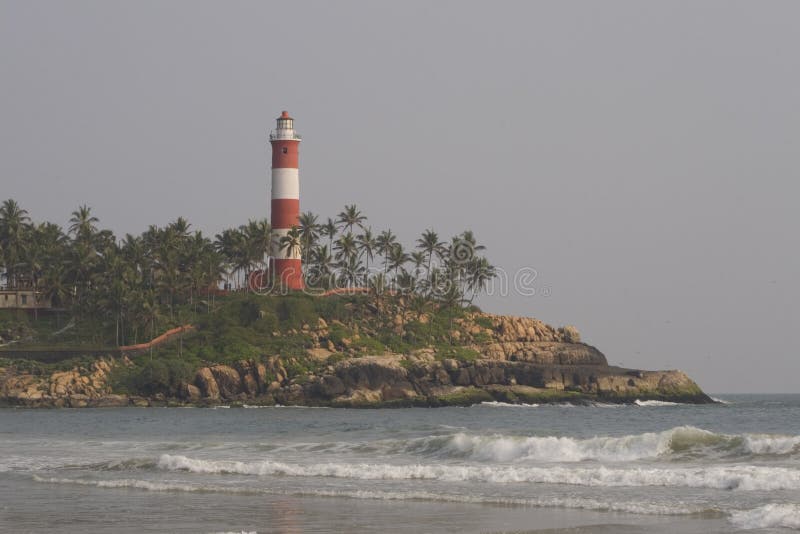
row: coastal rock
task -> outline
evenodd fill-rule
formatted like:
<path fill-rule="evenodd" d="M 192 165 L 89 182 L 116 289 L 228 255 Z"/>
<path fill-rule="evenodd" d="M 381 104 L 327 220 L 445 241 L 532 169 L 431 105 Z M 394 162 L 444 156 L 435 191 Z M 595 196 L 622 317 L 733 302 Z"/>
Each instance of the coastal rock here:
<path fill-rule="evenodd" d="M 192 384 L 185 384 L 183 388 L 183 395 L 187 400 L 192 401 L 197 401 L 201 399 L 202 395 L 201 389 Z"/>
<path fill-rule="evenodd" d="M 67 405 L 72 408 L 80 408 L 87 407 L 89 403 L 89 397 L 85 395 L 81 394 L 71 394 L 67 399 Z"/>
<path fill-rule="evenodd" d="M 204 367 L 197 371 L 195 379 L 195 383 L 202 393 L 203 397 L 214 400 L 218 400 L 220 397 L 219 387 L 210 368 Z"/>
<path fill-rule="evenodd" d="M 129 405 L 129 398 L 124 395 L 109 394 L 88 401 L 88 406 L 95 407 L 123 407 Z"/>
<path fill-rule="evenodd" d="M 561 342 L 501 341 L 471 347 L 480 352 L 482 357 L 491 360 L 501 360 L 522 361 L 544 365 L 607 365 L 607 361 L 604 355 L 595 348 L 586 344 Z"/>
<path fill-rule="evenodd" d="M 242 391 L 242 383 L 240 374 L 234 369 L 226 365 L 217 365 L 210 368 L 211 371 L 218 385 L 220 397 L 227 399 L 235 399 Z"/>

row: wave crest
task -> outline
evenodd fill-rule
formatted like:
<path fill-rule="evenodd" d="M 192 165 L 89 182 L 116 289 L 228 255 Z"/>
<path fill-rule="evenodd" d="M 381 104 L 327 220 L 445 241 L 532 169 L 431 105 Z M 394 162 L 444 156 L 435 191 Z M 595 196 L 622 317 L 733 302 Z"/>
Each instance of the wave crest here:
<path fill-rule="evenodd" d="M 800 529 L 800 505 L 796 504 L 769 504 L 750 510 L 732 512 L 730 520 L 738 528 L 747 530 L 754 529 L 768 529 L 777 528 Z"/>
<path fill-rule="evenodd" d="M 171 471 L 184 471 L 206 474 L 230 474 L 266 476 L 324 477 L 364 480 L 433 480 L 449 482 L 530 483 L 560 484 L 603 487 L 650 486 L 691 487 L 731 490 L 800 490 L 800 470 L 780 467 L 746 466 L 723 466 L 700 468 L 615 468 L 602 466 L 589 468 L 560 466 L 532 467 L 432 464 L 402 464 L 336 463 L 298 464 L 270 461 L 247 462 L 195 459 L 182 456 L 162 455 L 157 464 L 160 469 Z"/>

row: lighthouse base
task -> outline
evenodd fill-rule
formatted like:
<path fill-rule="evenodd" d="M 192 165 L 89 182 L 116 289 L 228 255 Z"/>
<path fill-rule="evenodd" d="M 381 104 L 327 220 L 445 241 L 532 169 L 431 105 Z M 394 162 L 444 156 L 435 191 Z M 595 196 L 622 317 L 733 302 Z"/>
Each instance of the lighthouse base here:
<path fill-rule="evenodd" d="M 302 264 L 300 259 L 273 259 L 272 265 L 273 287 L 291 290 L 303 290 L 305 286 L 302 269 Z"/>

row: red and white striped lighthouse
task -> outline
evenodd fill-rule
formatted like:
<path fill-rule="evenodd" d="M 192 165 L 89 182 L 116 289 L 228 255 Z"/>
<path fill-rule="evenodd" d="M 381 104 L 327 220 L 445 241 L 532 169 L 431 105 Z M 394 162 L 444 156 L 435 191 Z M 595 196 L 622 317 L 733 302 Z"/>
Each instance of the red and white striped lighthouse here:
<path fill-rule="evenodd" d="M 290 229 L 298 224 L 300 212 L 299 203 L 299 144 L 301 139 L 293 127 L 293 119 L 284 110 L 277 120 L 277 128 L 269 134 L 272 151 L 271 188 L 272 262 L 272 274 L 274 282 L 285 288 L 297 290 L 304 288 L 300 247 L 287 247 L 281 244 L 281 238 L 289 233 Z"/>

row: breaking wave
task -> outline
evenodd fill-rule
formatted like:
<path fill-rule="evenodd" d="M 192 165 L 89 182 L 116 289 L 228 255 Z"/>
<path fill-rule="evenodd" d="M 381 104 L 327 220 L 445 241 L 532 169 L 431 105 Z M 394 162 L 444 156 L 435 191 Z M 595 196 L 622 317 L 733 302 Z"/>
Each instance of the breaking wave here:
<path fill-rule="evenodd" d="M 606 462 L 633 461 L 678 455 L 727 457 L 761 455 L 787 455 L 800 452 L 800 436 L 790 436 L 759 434 L 729 435 L 716 433 L 689 426 L 683 426 L 664 431 L 623 436 L 594 437 L 583 439 L 553 436 L 539 436 L 527 437 L 500 435 L 478 435 L 461 432 L 443 436 L 431 436 L 394 444 L 386 451 L 394 453 L 409 453 L 442 458 L 463 459 L 498 462 L 523 461 L 566 462 L 577 462 L 590 460 Z"/>
<path fill-rule="evenodd" d="M 263 476 L 324 477 L 366 480 L 432 480 L 448 482 L 539 483 L 605 487 L 640 486 L 661 486 L 707 488 L 730 490 L 800 490 L 800 470 L 787 468 L 739 465 L 696 468 L 657 468 L 569 467 L 565 466 L 533 467 L 431 464 L 410 464 L 335 463 L 300 464 L 271 461 L 246 462 L 207 460 L 165 454 L 160 457 L 157 465 L 159 469 L 170 471 L 183 471 L 206 474 L 233 474 Z"/>
<path fill-rule="evenodd" d="M 535 408 L 540 406 L 539 404 L 513 403 L 509 403 L 497 401 L 484 401 L 479 404 L 480 406 L 495 407 L 502 407 L 525 408 Z"/>
<path fill-rule="evenodd" d="M 732 512 L 730 520 L 736 527 L 747 530 L 754 529 L 768 529 L 777 528 L 800 529 L 800 505 L 796 504 L 769 504 L 750 510 Z"/>
<path fill-rule="evenodd" d="M 635 405 L 643 407 L 656 407 L 675 406 L 679 406 L 680 403 L 671 402 L 667 401 L 651 400 L 647 400 L 641 401 L 643 400 L 636 399 L 634 402 Z"/>

